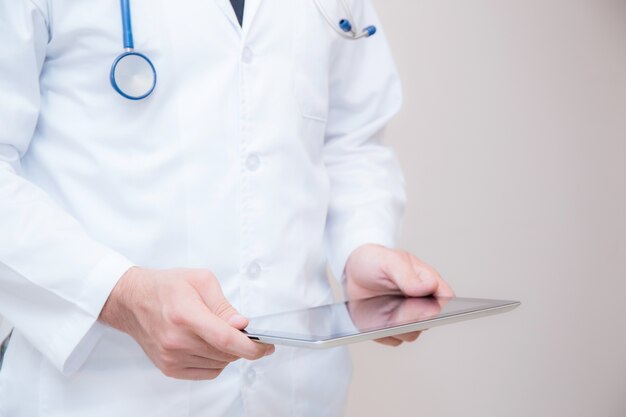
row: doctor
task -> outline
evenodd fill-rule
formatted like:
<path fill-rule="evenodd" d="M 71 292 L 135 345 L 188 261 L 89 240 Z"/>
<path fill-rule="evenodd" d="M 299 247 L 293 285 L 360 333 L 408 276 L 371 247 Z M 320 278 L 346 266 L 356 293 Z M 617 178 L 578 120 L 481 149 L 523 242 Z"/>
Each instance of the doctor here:
<path fill-rule="evenodd" d="M 111 0 L 0 0 L 0 312 L 14 327 L 0 377 L 0 417 L 71 416 L 229 416 L 264 415 L 263 401 L 285 401 L 298 389 L 300 351 L 252 343 L 239 332 L 251 316 L 323 304 L 332 299 L 325 273 L 327 263 L 353 298 L 392 291 L 413 295 L 449 295 L 453 292 L 433 269 L 403 250 L 393 249 L 404 202 L 403 178 L 391 151 L 381 144 L 382 129 L 401 106 L 400 86 L 385 38 L 369 0 L 245 0 L 192 0 L 188 1 L 144 0 L 123 1 Z M 283 390 L 271 384 L 270 376 L 277 363 L 288 364 Z M 381 341 L 392 346 L 416 338 L 416 334 Z"/>

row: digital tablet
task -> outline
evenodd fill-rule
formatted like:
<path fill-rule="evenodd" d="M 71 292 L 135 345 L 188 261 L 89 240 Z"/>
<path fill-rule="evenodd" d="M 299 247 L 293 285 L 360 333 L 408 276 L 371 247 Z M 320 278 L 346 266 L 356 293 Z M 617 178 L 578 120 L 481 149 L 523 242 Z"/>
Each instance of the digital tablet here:
<path fill-rule="evenodd" d="M 428 297 L 413 298 L 395 295 L 386 295 L 365 299 L 348 301 L 300 310 L 252 318 L 244 332 L 250 339 L 266 343 L 311 348 L 327 348 L 362 341 L 375 339 L 423 330 L 438 326 L 501 313 L 512 310 L 521 303 L 517 301 L 493 300 L 489 299 Z"/>

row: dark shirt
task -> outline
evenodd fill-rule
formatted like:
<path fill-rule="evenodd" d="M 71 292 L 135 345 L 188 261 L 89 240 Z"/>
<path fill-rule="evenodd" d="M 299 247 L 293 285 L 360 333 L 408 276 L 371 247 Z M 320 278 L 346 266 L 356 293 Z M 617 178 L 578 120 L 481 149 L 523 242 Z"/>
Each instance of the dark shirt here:
<path fill-rule="evenodd" d="M 240 25 L 242 25 L 243 16 L 244 10 L 244 6 L 245 0 L 230 0 Z"/>

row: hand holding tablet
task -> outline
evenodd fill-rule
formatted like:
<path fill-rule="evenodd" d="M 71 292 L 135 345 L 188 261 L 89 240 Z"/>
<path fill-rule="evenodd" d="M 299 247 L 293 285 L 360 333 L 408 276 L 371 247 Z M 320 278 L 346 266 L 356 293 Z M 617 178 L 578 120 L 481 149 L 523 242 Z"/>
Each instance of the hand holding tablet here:
<path fill-rule="evenodd" d="M 453 291 L 436 270 L 406 251 L 373 244 L 365 244 L 353 251 L 349 257 L 345 267 L 345 288 L 349 301 L 295 311 L 254 318 L 250 320 L 245 332 L 251 339 L 266 343 L 315 348 L 331 347 L 366 340 L 375 340 L 382 343 L 395 346 L 405 341 L 414 341 L 422 330 L 441 325 L 509 311 L 518 306 L 520 302 L 512 301 L 463 298 L 456 298 Z"/>

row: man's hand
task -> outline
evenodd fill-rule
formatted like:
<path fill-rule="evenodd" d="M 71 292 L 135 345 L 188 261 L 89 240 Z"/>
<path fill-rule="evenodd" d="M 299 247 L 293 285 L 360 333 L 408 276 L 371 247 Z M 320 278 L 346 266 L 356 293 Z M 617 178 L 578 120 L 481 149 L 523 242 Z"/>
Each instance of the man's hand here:
<path fill-rule="evenodd" d="M 358 299 L 387 294 L 401 294 L 412 297 L 419 297 L 432 295 L 443 297 L 453 297 L 454 293 L 450 286 L 444 281 L 436 270 L 405 251 L 397 249 L 391 249 L 378 245 L 366 244 L 353 251 L 348 260 L 345 267 L 346 283 L 346 291 L 349 299 Z M 415 341 L 421 332 L 415 332 L 377 340 L 378 342 L 389 345 L 396 346 L 405 341 Z"/>
<path fill-rule="evenodd" d="M 153 362 L 165 375 L 180 379 L 203 380 L 216 378 L 228 364 L 240 358 L 253 360 L 274 353 L 274 346 L 255 343 L 239 331 L 249 324 L 225 299 L 218 281 L 208 270 L 179 269 L 162 271 L 141 269 L 136 267 L 130 269 L 120 280 L 112 292 L 100 315 L 101 321 L 119 330 L 127 333 L 135 339 Z"/>

